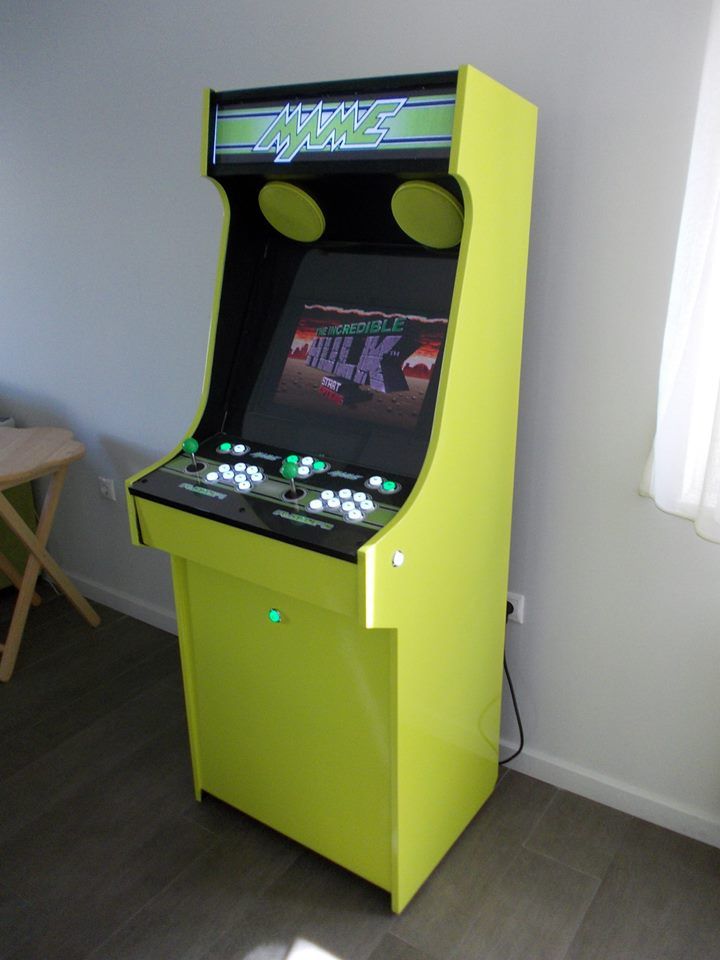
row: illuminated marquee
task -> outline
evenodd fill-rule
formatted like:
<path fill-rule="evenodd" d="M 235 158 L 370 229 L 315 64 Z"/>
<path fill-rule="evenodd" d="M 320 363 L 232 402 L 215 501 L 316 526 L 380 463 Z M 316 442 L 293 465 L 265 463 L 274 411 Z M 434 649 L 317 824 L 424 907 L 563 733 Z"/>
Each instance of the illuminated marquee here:
<path fill-rule="evenodd" d="M 287 104 L 253 147 L 254 152 L 275 152 L 275 163 L 288 163 L 303 149 L 309 151 L 364 150 L 376 148 L 388 133 L 388 128 L 382 125 L 384 121 L 395 116 L 406 102 L 406 98 L 377 100 L 363 111 L 359 101 L 338 104 L 329 115 L 322 101 L 312 106 L 308 114 L 308 107 L 300 103 L 293 106 Z"/>
<path fill-rule="evenodd" d="M 311 159 L 329 154 L 350 158 L 354 152 L 428 150 L 448 152 L 451 139 L 455 100 L 454 93 L 442 94 L 418 94 L 344 100 L 340 99 L 290 102 L 275 104 L 245 104 L 218 106 L 215 121 L 215 134 L 211 157 L 214 164 L 262 162 L 267 159 L 277 164 L 287 164 L 296 159 Z"/>

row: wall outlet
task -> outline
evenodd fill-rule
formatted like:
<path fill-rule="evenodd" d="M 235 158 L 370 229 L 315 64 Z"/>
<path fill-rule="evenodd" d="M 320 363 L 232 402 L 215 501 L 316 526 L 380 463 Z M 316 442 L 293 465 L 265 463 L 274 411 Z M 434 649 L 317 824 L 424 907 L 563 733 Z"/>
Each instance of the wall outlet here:
<path fill-rule="evenodd" d="M 508 601 L 512 604 L 513 610 L 508 619 L 510 621 L 522 624 L 525 622 L 525 597 L 524 595 L 512 592 L 508 592 L 507 597 Z"/>
<path fill-rule="evenodd" d="M 103 498 L 112 501 L 116 501 L 115 485 L 113 479 L 104 477 L 98 477 L 98 487 L 100 495 Z"/>

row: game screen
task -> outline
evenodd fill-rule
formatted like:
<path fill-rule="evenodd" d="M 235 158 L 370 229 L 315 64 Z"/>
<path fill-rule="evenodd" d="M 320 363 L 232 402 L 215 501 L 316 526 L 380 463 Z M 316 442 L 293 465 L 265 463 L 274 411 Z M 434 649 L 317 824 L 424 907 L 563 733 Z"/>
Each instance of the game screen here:
<path fill-rule="evenodd" d="M 444 341 L 448 322 L 447 318 L 358 308 L 334 304 L 306 303 L 300 309 L 293 336 L 273 398 L 274 403 L 313 415 L 336 417 L 345 421 L 359 420 L 367 424 L 399 430 L 415 430 L 427 390 Z"/>
<path fill-rule="evenodd" d="M 229 417 L 227 429 L 281 447 L 300 446 L 338 460 L 413 475 L 421 467 L 431 430 L 457 263 L 456 257 L 431 255 L 419 250 L 344 249 L 319 246 L 300 253 L 298 266 L 290 270 L 283 286 L 280 271 L 273 271 L 268 289 L 275 299 L 266 310 L 268 338 L 258 373 L 250 390 L 241 425 Z M 248 381 L 237 377 L 238 390 Z"/>

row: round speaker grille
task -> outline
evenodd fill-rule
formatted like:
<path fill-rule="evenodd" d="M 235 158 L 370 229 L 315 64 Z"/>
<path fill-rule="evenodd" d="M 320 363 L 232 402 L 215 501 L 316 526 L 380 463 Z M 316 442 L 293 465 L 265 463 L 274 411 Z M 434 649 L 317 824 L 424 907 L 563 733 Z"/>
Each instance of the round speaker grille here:
<path fill-rule="evenodd" d="M 321 237 L 325 229 L 325 218 L 321 209 L 313 197 L 299 187 L 286 182 L 272 181 L 264 185 L 257 196 L 261 211 L 273 228 L 290 239 L 302 242 L 313 242 Z"/>

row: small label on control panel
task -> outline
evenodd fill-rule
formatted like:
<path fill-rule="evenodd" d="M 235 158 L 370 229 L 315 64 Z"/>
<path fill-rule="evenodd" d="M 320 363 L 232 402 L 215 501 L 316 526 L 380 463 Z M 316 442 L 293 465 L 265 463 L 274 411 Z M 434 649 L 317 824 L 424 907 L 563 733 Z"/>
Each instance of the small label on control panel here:
<path fill-rule="evenodd" d="M 222 500 L 226 499 L 227 494 L 196 485 L 185 482 L 178 485 L 180 488 L 212 498 Z"/>
<path fill-rule="evenodd" d="M 281 509 L 277 509 L 273 511 L 273 516 L 277 516 L 283 519 L 306 525 L 323 529 L 328 531 L 333 529 L 335 525 L 309 516 L 306 514 L 297 514 Z"/>
<path fill-rule="evenodd" d="M 358 474 L 350 473 L 345 471 L 339 470 L 334 470 L 329 472 L 328 476 L 339 478 L 341 479 L 356 480 L 362 479 L 362 475 Z"/>
<path fill-rule="evenodd" d="M 272 461 L 277 461 L 282 459 L 282 457 L 278 455 L 273 454 L 266 452 L 259 451 L 251 452 L 251 456 L 254 458 Z"/>

